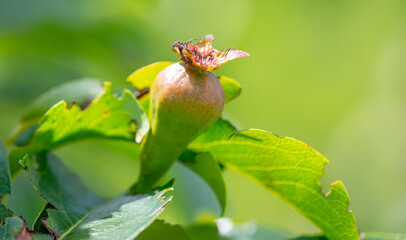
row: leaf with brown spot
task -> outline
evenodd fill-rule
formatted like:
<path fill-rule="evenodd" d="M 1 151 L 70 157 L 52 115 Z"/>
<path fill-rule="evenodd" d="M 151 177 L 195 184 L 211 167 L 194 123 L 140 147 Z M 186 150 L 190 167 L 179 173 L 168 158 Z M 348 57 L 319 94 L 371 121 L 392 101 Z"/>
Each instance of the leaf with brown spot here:
<path fill-rule="evenodd" d="M 52 88 L 35 99 L 25 110 L 20 122 L 18 129 L 8 141 L 20 146 L 29 142 L 33 135 L 34 131 L 38 128 L 38 124 L 42 117 L 47 111 L 51 107 L 55 104 L 63 100 L 67 102 L 68 106 L 72 107 L 72 105 L 79 105 L 81 109 L 85 109 L 91 102 L 94 99 L 103 92 L 103 83 L 101 80 L 90 78 L 84 78 L 65 83 Z"/>
<path fill-rule="evenodd" d="M 144 112 L 130 91 L 124 90 L 122 96 L 118 98 L 112 94 L 112 87 L 110 83 L 105 83 L 105 92 L 92 102 L 85 110 L 81 110 L 79 106 L 74 103 L 70 109 L 67 108 L 67 104 L 64 100 L 55 105 L 45 114 L 40 123 L 40 127 L 35 133 L 30 143 L 27 145 L 13 149 L 10 155 L 10 167 L 12 175 L 19 169 L 18 161 L 27 154 L 35 154 L 46 151 L 50 151 L 63 145 L 80 140 L 92 138 L 101 138 L 134 141 L 135 137 L 139 142 L 149 129 L 148 120 Z M 134 129 L 134 122 L 136 122 L 136 129 Z"/>
<path fill-rule="evenodd" d="M 31 231 L 28 229 L 25 220 L 20 217 L 10 217 L 5 220 L 5 224 L 0 226 L 0 239 L 7 240 L 52 240 L 53 238 L 49 235 L 42 234 Z"/>

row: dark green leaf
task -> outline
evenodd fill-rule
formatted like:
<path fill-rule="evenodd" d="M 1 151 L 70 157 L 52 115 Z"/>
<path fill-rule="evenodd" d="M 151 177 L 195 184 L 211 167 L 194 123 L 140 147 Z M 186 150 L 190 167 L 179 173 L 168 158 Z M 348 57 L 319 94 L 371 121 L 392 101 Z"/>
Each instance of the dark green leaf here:
<path fill-rule="evenodd" d="M 324 172 L 324 166 L 328 161 L 323 156 L 307 145 L 293 138 L 283 137 L 261 130 L 250 130 L 237 133 L 229 140 L 222 140 L 207 142 L 195 142 L 189 147 L 195 151 L 208 151 L 216 158 L 223 162 L 227 167 L 238 172 L 275 193 L 318 226 L 330 240 L 353 239 L 358 239 L 355 218 L 352 212 L 348 211 L 349 198 L 343 184 L 339 181 L 332 184 L 330 192 L 325 195 L 321 192 L 321 187 L 319 181 Z"/>
<path fill-rule="evenodd" d="M 31 240 L 50 240 L 54 239 L 51 236 L 40 234 L 33 232 L 28 229 L 24 220 L 18 217 L 12 217 L 5 220 L 5 224 L 0 226 L 0 239 L 7 240 L 16 240 L 14 239 L 21 240 L 26 240 L 24 239 Z"/>
<path fill-rule="evenodd" d="M 43 219 L 46 219 L 48 216 L 48 212 L 46 211 L 50 208 L 53 208 L 52 203 L 51 205 L 48 201 L 43 207 L 39 213 L 34 221 L 32 229 L 37 232 L 45 233 L 49 232 L 48 231 L 46 227 L 43 223 Z"/>
<path fill-rule="evenodd" d="M 0 222 L 6 218 L 12 216 L 11 212 L 3 205 L 2 200 L 5 194 L 10 194 L 11 190 L 10 181 L 10 177 L 7 157 L 6 150 L 2 142 L 0 142 Z"/>
<path fill-rule="evenodd" d="M 68 170 L 56 156 L 51 154 L 46 155 L 42 154 L 37 157 L 36 161 L 28 157 L 23 160 L 23 167 L 25 168 L 29 175 L 30 180 L 36 189 L 41 195 L 44 198 L 57 209 L 63 212 L 69 213 L 75 216 L 80 217 L 86 214 L 95 207 L 101 204 L 104 201 L 99 197 L 84 187 L 77 175 Z"/>
<path fill-rule="evenodd" d="M 52 107 L 44 116 L 41 121 L 40 126 L 29 145 L 22 147 L 15 148 L 10 154 L 11 172 L 13 173 L 18 169 L 16 163 L 20 159 L 26 154 L 35 154 L 40 152 L 47 151 L 68 143 L 87 138 L 95 138 L 93 137 L 105 138 L 129 140 L 133 140 L 137 128 L 137 139 L 139 142 L 148 130 L 149 124 L 146 116 L 130 91 L 125 90 L 122 97 L 117 98 L 111 93 L 111 83 L 105 83 L 105 92 L 90 104 L 83 112 L 78 105 L 73 104 L 70 108 L 64 100 Z M 134 125 L 134 120 L 137 126 Z"/>
<path fill-rule="evenodd" d="M 48 209 L 47 212 L 48 216 L 47 223 L 48 228 L 50 228 L 57 236 L 61 236 L 75 226 L 75 224 L 79 223 L 79 222 L 84 215 L 81 216 L 64 211 L 59 211 L 51 209 Z"/>
<path fill-rule="evenodd" d="M 11 217 L 12 215 L 12 213 L 4 204 L 0 203 L 0 222 L 7 218 L 7 217 Z"/>
<path fill-rule="evenodd" d="M 136 239 L 139 240 L 156 240 L 160 239 L 165 240 L 191 240 L 187 235 L 184 230 L 180 225 L 174 225 L 167 223 L 166 223 L 162 220 L 155 220 L 153 224 L 152 224 L 139 235 Z"/>
<path fill-rule="evenodd" d="M 182 163 L 193 171 L 197 174 L 204 180 L 205 180 L 215 193 L 221 207 L 223 216 L 225 210 L 226 204 L 226 189 L 224 181 L 222 175 L 221 170 L 216 159 L 209 154 L 205 153 L 196 153 L 192 151 L 186 150 L 180 157 L 179 159 Z M 218 119 L 216 123 L 194 140 L 190 145 L 191 148 L 195 144 L 197 144 L 219 140 L 225 140 L 229 138 L 235 131 L 235 127 L 231 125 L 228 121 L 222 119 Z"/>
<path fill-rule="evenodd" d="M 110 240 L 132 239 L 148 226 L 159 214 L 163 209 L 163 207 L 169 200 L 164 201 L 163 194 L 171 189 L 171 187 L 147 195 L 127 196 L 123 196 L 110 202 L 100 205 L 102 200 L 85 188 L 76 175 L 71 172 L 54 156 L 49 154 L 48 156 L 43 155 L 37 158 L 35 162 L 30 158 L 25 158 L 22 164 L 28 173 L 35 188 L 43 197 L 53 205 L 56 209 L 48 209 L 47 227 L 53 231 L 61 239 L 112 239 Z"/>
<path fill-rule="evenodd" d="M 9 141 L 14 143 L 15 146 L 22 146 L 28 144 L 31 140 L 34 135 L 36 130 L 39 128 L 39 124 L 35 122 L 32 122 L 32 125 L 26 124 L 28 125 L 21 126 L 23 125 L 20 126 L 21 128 Z"/>
<path fill-rule="evenodd" d="M 223 215 L 225 210 L 226 204 L 226 189 L 223 177 L 219 166 L 217 160 L 212 157 L 209 153 L 193 153 L 187 155 L 184 154 L 179 158 L 182 163 L 193 171 L 201 177 L 209 185 L 216 195 L 220 205 L 222 211 L 220 215 Z"/>
<path fill-rule="evenodd" d="M 216 195 L 222 210 L 222 216 L 225 210 L 226 204 L 226 190 L 224 181 L 217 160 L 209 154 L 197 153 L 187 150 L 180 156 L 180 161 L 186 166 L 188 167 L 201 177 L 212 189 Z M 227 140 L 235 131 L 235 127 L 231 125 L 228 121 L 222 119 L 218 119 L 216 123 L 198 137 L 191 143 L 189 147 L 193 148 L 194 144 L 198 144 L 220 140 Z"/>
<path fill-rule="evenodd" d="M 0 142 L 0 200 L 2 199 L 4 195 L 9 194 L 10 194 L 11 187 L 10 184 L 10 178 L 8 162 L 6 150 L 2 142 Z"/>

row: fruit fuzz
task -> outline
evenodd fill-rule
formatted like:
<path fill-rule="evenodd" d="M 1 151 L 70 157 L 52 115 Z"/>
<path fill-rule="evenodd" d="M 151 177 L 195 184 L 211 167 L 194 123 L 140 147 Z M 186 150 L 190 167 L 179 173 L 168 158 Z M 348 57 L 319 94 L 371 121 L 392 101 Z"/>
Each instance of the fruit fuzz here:
<path fill-rule="evenodd" d="M 223 88 L 215 75 L 211 72 L 230 60 L 241 57 L 246 57 L 250 55 L 242 51 L 228 49 L 224 51 L 218 51 L 211 46 L 213 35 L 208 35 L 196 44 L 184 43 L 177 41 L 172 46 L 173 50 L 178 54 L 182 61 L 168 66 L 157 75 L 150 90 L 150 110 L 149 117 L 151 127 L 141 146 L 141 171 L 139 179 L 132 189 L 132 193 L 145 193 L 151 191 L 154 185 L 169 169 L 192 140 L 208 128 L 220 117 L 223 110 L 225 98 Z"/>

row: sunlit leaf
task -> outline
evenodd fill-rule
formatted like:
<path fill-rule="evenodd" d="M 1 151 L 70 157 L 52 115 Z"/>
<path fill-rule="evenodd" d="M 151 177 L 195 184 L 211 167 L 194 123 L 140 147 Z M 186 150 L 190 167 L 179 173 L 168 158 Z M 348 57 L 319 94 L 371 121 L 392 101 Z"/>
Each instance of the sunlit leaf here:
<path fill-rule="evenodd" d="M 90 78 L 78 79 L 80 80 L 71 81 L 55 87 L 44 93 L 34 101 L 32 103 L 25 111 L 21 119 L 19 128 L 11 139 L 17 145 L 22 145 L 27 143 L 31 138 L 34 132 L 38 127 L 38 123 L 47 110 L 57 103 L 63 100 L 69 104 L 75 103 L 83 108 L 87 106 L 91 101 L 102 93 L 104 89 L 102 81 Z"/>
<path fill-rule="evenodd" d="M 149 92 L 143 96 L 142 97 L 138 99 L 139 103 L 143 109 L 146 115 L 149 116 L 150 100 L 150 94 Z"/>
<path fill-rule="evenodd" d="M 323 156 L 307 145 L 293 138 L 283 137 L 261 130 L 250 130 L 237 133 L 229 140 L 223 140 L 195 143 L 190 146 L 193 151 L 208 151 L 228 167 L 238 172 L 275 193 L 309 219 L 321 229 L 330 240 L 349 239 L 358 239 L 355 218 L 352 212 L 347 210 L 349 203 L 349 198 L 343 184 L 339 181 L 332 184 L 328 194 L 322 194 L 319 180 L 324 173 L 324 166 L 328 161 Z"/>
<path fill-rule="evenodd" d="M 84 106 L 102 93 L 104 89 L 102 81 L 97 79 L 89 78 L 80 79 L 68 82 L 56 87 L 55 87 L 44 93 L 34 101 L 32 103 L 26 110 L 22 117 L 22 122 L 30 121 L 33 119 L 37 119 L 41 118 L 44 113 L 52 106 L 56 103 L 62 100 L 66 101 L 68 103 L 74 102 L 80 105 Z"/>
<path fill-rule="evenodd" d="M 235 133 L 236 129 L 230 122 L 221 118 L 220 118 L 208 129 L 197 137 L 188 147 L 192 148 L 196 145 L 197 147 L 204 143 L 214 142 L 222 140 L 228 140 L 231 135 Z"/>
<path fill-rule="evenodd" d="M 225 103 L 227 103 L 239 96 L 241 92 L 241 85 L 236 81 L 230 78 L 223 76 L 219 76 L 218 78 L 223 87 L 225 94 Z"/>
<path fill-rule="evenodd" d="M 153 82 L 153 81 L 160 71 L 172 64 L 174 63 L 169 61 L 168 61 L 165 61 L 161 62 L 156 62 L 141 68 L 137 70 L 128 77 L 127 80 L 129 82 L 135 87 L 140 90 L 146 88 L 150 88 Z"/>
<path fill-rule="evenodd" d="M 10 153 L 10 167 L 12 174 L 18 169 L 17 162 L 26 154 L 33 154 L 51 150 L 65 144 L 84 139 L 97 137 L 103 138 L 129 140 L 134 141 L 136 131 L 139 142 L 148 130 L 149 124 L 146 116 L 130 91 L 126 90 L 120 98 L 116 97 L 111 93 L 111 83 L 105 83 L 105 92 L 90 104 L 85 110 L 81 110 L 79 106 L 75 104 L 69 107 L 65 101 L 60 102 L 54 106 L 45 114 L 40 123 L 40 128 L 36 131 L 32 140 L 29 145 L 16 148 Z"/>

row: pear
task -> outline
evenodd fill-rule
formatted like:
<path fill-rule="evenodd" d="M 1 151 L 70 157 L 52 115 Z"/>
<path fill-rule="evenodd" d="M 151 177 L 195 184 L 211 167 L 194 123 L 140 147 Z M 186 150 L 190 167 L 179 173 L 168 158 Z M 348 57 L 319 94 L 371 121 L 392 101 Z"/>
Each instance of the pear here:
<path fill-rule="evenodd" d="M 221 115 L 224 107 L 225 97 L 223 88 L 216 76 L 212 71 L 231 59 L 250 56 L 246 53 L 238 50 L 218 51 L 211 46 L 213 35 L 208 35 L 196 44 L 184 43 L 177 41 L 172 46 L 174 51 L 178 53 L 182 62 L 172 64 L 164 69 L 156 76 L 150 90 L 150 111 L 149 116 L 151 128 L 141 144 L 141 171 L 139 179 L 132 189 L 132 193 L 145 193 L 151 191 L 154 185 L 169 169 L 188 145 L 201 133 L 214 124 Z"/>

